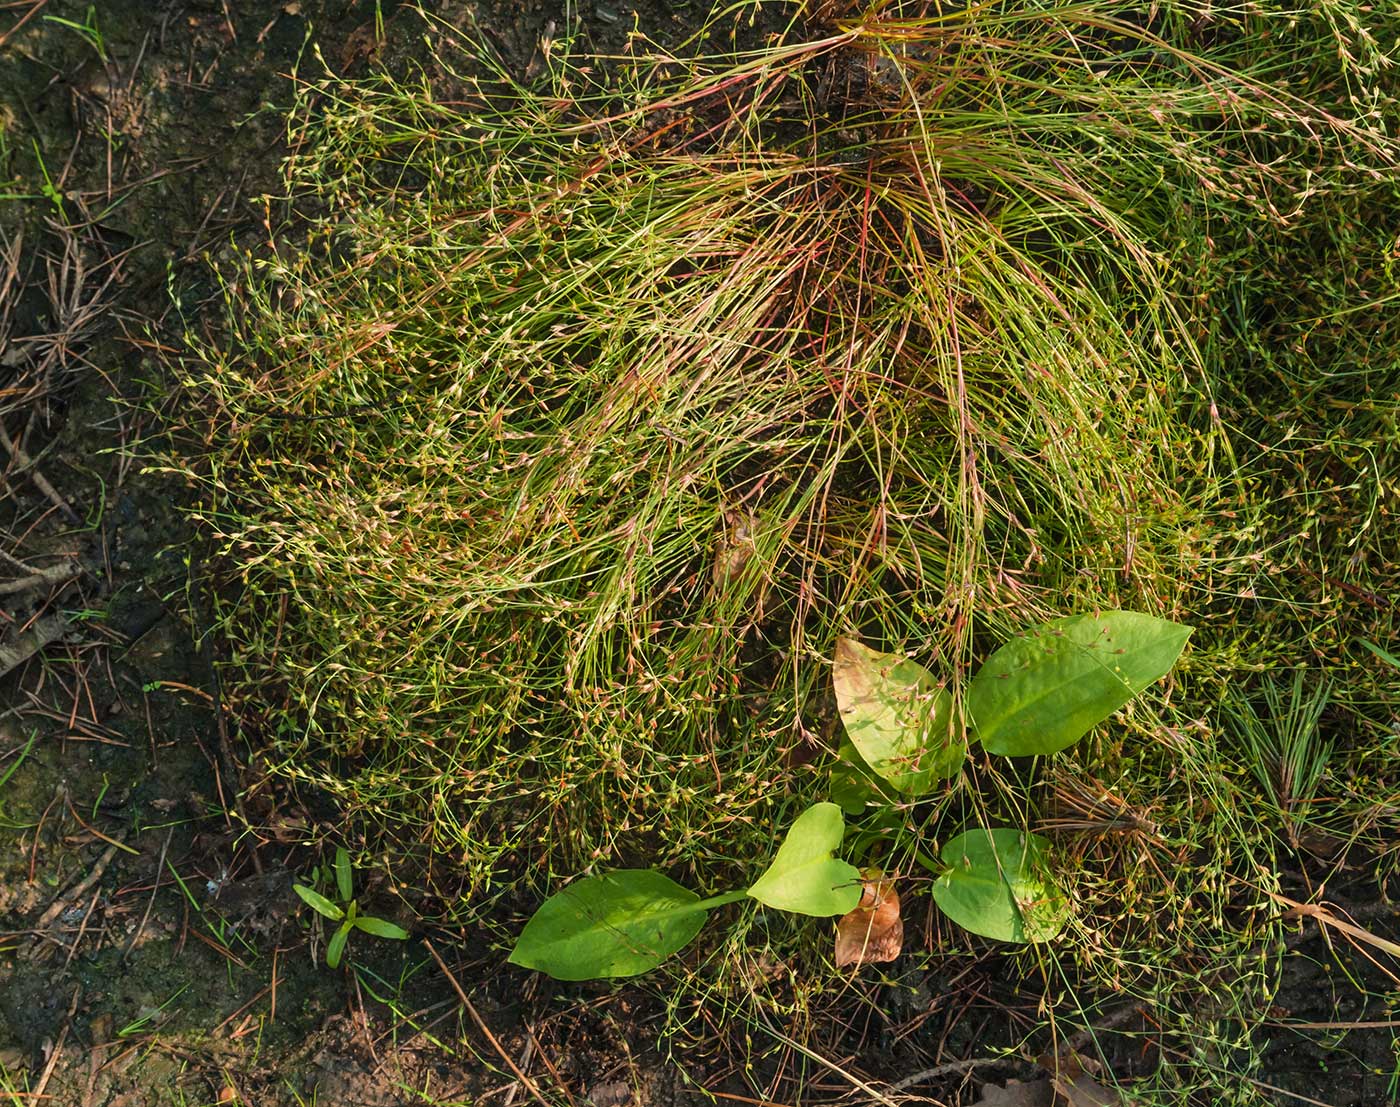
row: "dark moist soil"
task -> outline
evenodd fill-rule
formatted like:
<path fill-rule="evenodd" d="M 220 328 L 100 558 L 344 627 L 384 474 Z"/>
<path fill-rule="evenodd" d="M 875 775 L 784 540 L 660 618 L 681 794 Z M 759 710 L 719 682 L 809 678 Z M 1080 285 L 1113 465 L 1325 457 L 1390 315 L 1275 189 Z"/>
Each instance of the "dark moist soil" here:
<path fill-rule="evenodd" d="M 468 1009 L 420 940 L 352 942 L 353 971 L 324 969 L 322 937 L 290 889 L 317 863 L 318 818 L 288 798 L 258 794 L 252 835 L 237 814 L 247 760 L 210 671 L 218 640 L 202 619 L 196 541 L 178 506 L 179 484 L 142 466 L 158 445 L 164 364 L 188 334 L 216 330 L 222 309 L 210 266 L 231 243 L 256 244 L 275 234 L 263 196 L 276 193 L 289 76 L 314 46 L 341 73 L 392 64 L 415 53 L 427 28 L 416 15 L 385 2 L 384 41 L 377 39 L 374 1 L 122 0 L 97 5 L 93 27 L 86 2 L 0 2 L 0 492 L 0 885 L 0 1088 L 59 1105 L 524 1102 L 538 1089 L 596 1107 L 714 1102 L 687 1081 L 752 1102 L 756 1086 L 788 1103 L 839 1097 L 851 1088 L 835 1073 L 785 1059 L 790 1074 L 746 1079 L 717 1036 L 686 1054 L 685 1076 L 657 1052 L 658 998 L 642 991 L 571 987 L 499 967 L 500 953 L 453 933 L 431 937 L 472 1003 Z M 984 1079 L 1035 1076 L 1025 1064 L 947 1069 L 946 1060 L 984 1056 L 1015 1021 L 970 1009 L 960 997 L 1002 991 L 1000 957 L 945 969 L 890 975 L 861 1013 L 815 1033 L 825 1051 L 883 1082 L 945 1065 L 907 1090 L 972 1103 Z M 1263 1041 L 1275 1085 L 1342 1107 L 1388 1103 L 1396 1055 L 1382 998 L 1393 986 L 1360 955 L 1333 956 L 1316 937 L 1293 946 L 1278 1018 L 1339 1024 L 1329 1034 L 1281 1032 Z M 562 4 L 502 1 L 496 8 L 442 2 L 433 14 L 455 26 L 475 25 L 520 72 L 565 17 Z M 626 3 L 604 0 L 582 11 L 595 45 L 617 50 L 637 18 L 656 37 L 678 39 L 693 29 L 701 9 L 670 4 L 638 14 Z M 1124 1040 L 1124 1073 L 1153 1061 L 1152 1040 Z M 1364 975 L 1368 1000 L 1345 975 Z M 1114 1025 L 1147 1029 L 1139 1016 Z"/>

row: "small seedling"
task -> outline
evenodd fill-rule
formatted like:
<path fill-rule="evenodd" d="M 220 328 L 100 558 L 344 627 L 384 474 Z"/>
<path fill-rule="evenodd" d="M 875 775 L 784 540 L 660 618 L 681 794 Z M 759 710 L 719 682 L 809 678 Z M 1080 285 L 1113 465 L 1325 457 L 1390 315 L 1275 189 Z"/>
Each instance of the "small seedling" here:
<path fill-rule="evenodd" d="M 846 737 L 832 773 L 832 796 L 850 816 L 875 808 L 871 821 L 877 837 L 892 821 L 886 817 L 896 804 L 888 790 L 917 798 L 959 774 L 969 742 L 977 741 L 990 753 L 1010 757 L 1054 754 L 1070 746 L 1172 668 L 1192 631 L 1187 627 L 1139 613 L 1111 611 L 1059 618 L 1030 629 L 995 651 L 972 678 L 963 697 L 964 717 L 957 717 L 951 693 L 928 671 L 909 658 L 874 651 L 849 638 L 838 641 L 832 679 Z M 931 895 L 941 911 L 968 931 L 996 940 L 1019 943 L 1047 941 L 1058 935 L 1068 914 L 1068 902 L 1049 872 L 1050 842 L 1024 829 L 973 827 L 945 844 L 936 862 L 916 850 L 912 854 L 936 875 Z M 894 822 L 894 834 L 902 834 L 902 822 Z"/>
<path fill-rule="evenodd" d="M 1062 618 L 1034 628 L 994 652 L 968 685 L 961 714 L 952 695 L 930 672 L 909 658 L 875 651 L 850 638 L 838 641 L 833 668 L 835 694 L 846 734 L 832 776 L 832 800 L 809 807 L 794 822 L 767 871 L 748 889 L 703 899 L 654 870 L 626 870 L 579 879 L 546 901 L 526 925 L 509 960 L 567 981 L 630 976 L 648 971 L 693 940 L 710 909 L 750 897 L 771 908 L 821 917 L 851 914 L 861 901 L 866 874 L 834 856 L 846 834 L 843 813 L 857 815 L 874 806 L 873 825 L 879 834 L 902 833 L 885 786 L 910 796 L 924 795 L 960 774 L 970 741 L 978 741 L 991 753 L 1007 756 L 1049 755 L 1070 746 L 1172 668 L 1191 633 L 1189 628 L 1148 615 L 1114 611 Z M 1049 841 L 1024 829 L 973 827 L 946 842 L 937 861 L 914 854 L 937 875 L 931 892 L 937 907 L 966 930 L 995 940 L 1031 944 L 1058 936 L 1068 914 L 1068 901 L 1048 870 Z"/>
<path fill-rule="evenodd" d="M 527 924 L 509 958 L 512 963 L 540 970 L 561 981 L 634 976 L 654 969 L 662 960 L 686 946 L 698 933 L 710 909 L 749 898 L 776 909 L 819 917 L 842 915 L 856 908 L 862 896 L 861 872 L 833 855 L 844 837 L 844 820 L 838 805 L 821 802 L 805 810 L 793 823 L 770 866 L 751 887 L 703 899 L 655 870 L 623 870 L 576 880 L 544 903 Z"/>
<path fill-rule="evenodd" d="M 353 887 L 349 856 L 344 847 L 337 847 L 333 876 L 340 903 L 333 902 L 310 887 L 299 884 L 293 884 L 294 890 L 301 899 L 316 912 L 329 920 L 340 924 L 327 945 L 326 962 L 328 967 L 335 968 L 339 965 L 351 931 L 357 929 L 378 937 L 396 940 L 405 940 L 410 936 L 404 929 L 386 920 L 359 914 L 357 901 L 353 898 Z"/>
<path fill-rule="evenodd" d="M 157 1018 L 166 1012 L 169 1007 L 189 988 L 188 984 L 179 989 L 167 999 L 156 1007 L 146 1006 L 138 1017 L 116 1031 L 118 1039 L 125 1040 L 148 1032 L 154 1029 Z"/>
<path fill-rule="evenodd" d="M 37 140 L 32 140 L 36 160 L 43 179 L 40 188 L 42 195 L 49 200 L 54 207 L 57 215 L 61 220 L 66 219 L 63 194 L 52 178 L 43 159 Z"/>
<path fill-rule="evenodd" d="M 105 39 L 97 23 L 96 6 L 89 4 L 82 22 L 54 15 L 45 15 L 44 20 L 49 23 L 64 27 L 78 34 L 94 51 L 105 65 L 109 62 Z"/>

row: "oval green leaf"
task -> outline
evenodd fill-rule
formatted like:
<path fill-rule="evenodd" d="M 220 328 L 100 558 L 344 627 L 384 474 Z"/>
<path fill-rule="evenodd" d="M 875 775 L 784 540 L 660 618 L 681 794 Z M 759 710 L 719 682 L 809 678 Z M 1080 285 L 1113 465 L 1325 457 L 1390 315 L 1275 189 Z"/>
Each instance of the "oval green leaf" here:
<path fill-rule="evenodd" d="M 355 926 L 361 930 L 377 937 L 396 940 L 407 940 L 410 935 L 406 930 L 393 923 L 386 920 L 374 917 L 361 916 L 355 920 Z"/>
<path fill-rule="evenodd" d="M 331 938 L 327 946 L 326 959 L 327 966 L 333 969 L 338 967 L 348 940 L 351 927 L 348 922 L 339 928 Z"/>
<path fill-rule="evenodd" d="M 842 915 L 854 909 L 860 901 L 862 885 L 859 870 L 833 856 L 844 836 L 844 821 L 840 807 L 833 803 L 818 803 L 804 811 L 794 822 L 767 871 L 748 890 L 748 895 L 769 907 L 819 917 Z"/>
<path fill-rule="evenodd" d="M 899 791 L 920 796 L 958 772 L 966 753 L 966 741 L 950 696 L 929 671 L 908 658 L 876 651 L 845 637 L 837 642 L 833 667 L 833 684 L 842 722 L 849 739 L 869 767 Z"/>
<path fill-rule="evenodd" d="M 978 738 L 989 752 L 1009 756 L 1048 754 L 1068 747 L 1172 668 L 1192 631 L 1177 623 L 1134 612 L 1112 611 L 1061 618 L 1038 626 L 994 652 L 968 686 L 967 707 Z"/>
<path fill-rule="evenodd" d="M 572 981 L 634 976 L 646 972 L 689 943 L 702 927 L 707 912 L 695 894 L 654 870 L 623 870 L 577 880 L 544 902 L 522 932 L 508 960 L 514 964 L 542 971 L 555 979 Z"/>
<path fill-rule="evenodd" d="M 334 921 L 339 921 L 345 916 L 342 908 L 308 887 L 298 884 L 293 884 L 293 890 L 305 903 L 318 913 L 327 918 Z"/>
<path fill-rule="evenodd" d="M 847 817 L 861 815 L 869 804 L 888 804 L 894 801 L 882 793 L 887 784 L 877 777 L 865 762 L 849 739 L 844 739 L 840 744 L 835 760 L 832 764 L 829 787 L 829 799 L 840 807 Z"/>
<path fill-rule="evenodd" d="M 1048 840 L 1032 833 L 1007 828 L 989 829 L 977 828 L 957 836 L 946 845 L 939 856 L 946 868 L 933 885 L 932 895 L 939 908 L 954 921 L 971 932 L 1000 941 L 1026 943 L 1050 940 L 1061 931 L 1067 912 L 1066 898 L 1050 877 L 1047 861 Z"/>
<path fill-rule="evenodd" d="M 344 847 L 337 847 L 335 858 L 335 873 L 338 893 L 342 902 L 351 901 L 353 892 L 350 858 Z"/>

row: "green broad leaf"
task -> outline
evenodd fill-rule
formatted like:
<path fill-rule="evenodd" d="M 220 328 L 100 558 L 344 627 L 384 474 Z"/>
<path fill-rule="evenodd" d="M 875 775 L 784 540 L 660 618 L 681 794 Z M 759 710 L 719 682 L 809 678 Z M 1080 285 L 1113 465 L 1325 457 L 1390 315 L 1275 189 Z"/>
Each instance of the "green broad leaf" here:
<path fill-rule="evenodd" d="M 346 923 L 337 930 L 328 943 L 326 954 L 326 965 L 333 969 L 338 967 L 348 940 L 352 925 Z"/>
<path fill-rule="evenodd" d="M 884 800 L 877 777 L 865 762 L 849 739 L 843 739 L 831 768 L 829 788 L 829 797 L 848 816 L 860 815 L 870 803 L 880 803 Z"/>
<path fill-rule="evenodd" d="M 959 925 L 976 934 L 1005 942 L 1032 943 L 1052 939 L 1061 931 L 1069 908 L 1064 896 L 1051 877 L 1047 861 L 1049 841 L 1032 833 L 1009 828 L 989 829 L 977 828 L 957 836 L 944 847 L 939 857 L 945 868 L 933 885 L 932 895 L 939 908 Z"/>
<path fill-rule="evenodd" d="M 545 901 L 524 928 L 509 958 L 511 963 L 538 970 L 562 981 L 626 977 L 645 973 L 688 944 L 702 927 L 707 911 L 696 894 L 653 870 L 622 870 L 577 880 Z"/>
<path fill-rule="evenodd" d="M 833 803 L 818 803 L 804 811 L 794 822 L 767 871 L 748 890 L 748 895 L 769 907 L 819 917 L 842 915 L 854 909 L 860 901 L 862 885 L 859 869 L 833 857 L 844 836 L 844 821 L 840 807 Z"/>
<path fill-rule="evenodd" d="M 343 847 L 337 847 L 335 862 L 335 872 L 337 888 L 341 902 L 351 901 L 353 892 L 350 861 L 348 853 Z"/>
<path fill-rule="evenodd" d="M 396 940 L 407 940 L 410 935 L 406 930 L 391 922 L 375 917 L 361 916 L 355 920 L 355 927 L 377 937 Z"/>
<path fill-rule="evenodd" d="M 843 851 L 849 856 L 876 856 L 888 852 L 891 842 L 907 838 L 907 813 L 899 806 L 878 800 L 866 812 L 858 825 L 848 826 L 843 843 Z M 936 871 L 941 872 L 943 867 L 937 866 Z"/>
<path fill-rule="evenodd" d="M 344 912 L 340 907 L 310 888 L 299 884 L 293 884 L 293 890 L 305 903 L 318 913 L 333 921 L 339 921 L 344 918 Z"/>
<path fill-rule="evenodd" d="M 833 667 L 833 685 L 846 735 L 869 768 L 901 792 L 917 795 L 927 793 L 940 781 L 956 775 L 966 755 L 966 741 L 960 721 L 955 718 L 952 698 L 927 669 L 902 656 L 877 652 L 852 639 L 842 638 L 837 642 Z"/>
<path fill-rule="evenodd" d="M 1191 633 L 1191 629 L 1169 621 L 1134 612 L 1114 611 L 1061 618 L 1034 628 L 997 650 L 980 669 L 968 687 L 967 706 L 977 737 L 989 752 L 1009 756 L 1048 754 L 1068 747 L 1171 669 Z"/>

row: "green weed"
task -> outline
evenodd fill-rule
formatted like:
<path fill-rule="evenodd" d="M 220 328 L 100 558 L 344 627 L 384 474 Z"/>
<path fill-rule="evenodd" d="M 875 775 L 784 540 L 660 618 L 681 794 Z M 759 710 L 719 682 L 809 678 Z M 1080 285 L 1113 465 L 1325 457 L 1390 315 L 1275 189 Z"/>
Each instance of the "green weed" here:
<path fill-rule="evenodd" d="M 819 917 L 852 916 L 863 902 L 862 885 L 884 880 L 879 868 L 860 870 L 834 857 L 846 837 L 842 809 L 858 816 L 875 807 L 865 837 L 878 839 L 892 811 L 882 785 L 911 797 L 924 796 L 945 780 L 960 778 L 970 741 L 990 752 L 1010 756 L 1046 755 L 1069 747 L 1171 668 L 1189 638 L 1189 629 L 1126 611 L 1064 618 L 1033 629 L 994 653 L 957 697 L 913 660 L 875 651 L 851 639 L 838 640 L 833 668 L 834 689 L 845 735 L 832 776 L 833 803 L 814 804 L 798 816 L 765 872 L 746 889 L 702 899 L 655 870 L 624 870 L 582 879 L 546 900 L 521 933 L 510 961 L 567 980 L 625 977 L 648 972 L 693 941 L 711 910 L 750 898 L 770 908 Z M 1025 829 L 980 827 L 965 831 L 944 846 L 939 862 L 926 860 L 915 837 L 911 852 L 936 878 L 931 895 L 944 914 L 975 934 L 1006 942 L 1044 942 L 1060 934 L 1069 905 L 1049 872 L 1050 843 Z M 911 837 L 895 818 L 893 837 Z"/>
<path fill-rule="evenodd" d="M 52 179 L 45 163 L 40 149 L 37 140 L 31 140 L 33 146 L 36 163 L 41 175 L 40 194 L 50 202 L 54 209 L 55 215 L 61 220 L 65 219 L 64 197 L 61 190 Z"/>
<path fill-rule="evenodd" d="M 158 1028 L 158 1020 L 175 1001 L 188 989 L 189 985 L 184 985 L 158 1005 L 149 1008 L 132 1020 L 116 1030 L 117 1039 L 122 1040 L 151 1033 Z"/>
<path fill-rule="evenodd" d="M 1325 684 L 1309 691 L 1304 672 L 1298 671 L 1286 693 L 1272 679 L 1263 685 L 1263 714 L 1249 699 L 1227 704 L 1224 715 L 1238 735 L 1245 758 L 1271 808 L 1277 812 L 1291 842 L 1296 846 L 1299 825 L 1307 820 L 1310 806 L 1319 799 L 1319 791 L 1334 745 L 1320 736 L 1319 724 L 1332 694 Z"/>
<path fill-rule="evenodd" d="M 84 18 L 80 21 L 54 15 L 44 15 L 44 21 L 70 30 L 78 34 L 97 55 L 104 65 L 109 61 L 106 46 L 106 40 L 98 24 L 96 14 L 96 5 L 90 4 L 87 9 Z"/>
<path fill-rule="evenodd" d="M 325 957 L 327 966 L 333 969 L 338 967 L 352 931 L 358 930 L 376 937 L 403 941 L 409 937 L 408 931 L 387 920 L 360 914 L 358 904 L 353 894 L 353 878 L 348 852 L 342 847 L 337 847 L 334 868 L 334 887 L 339 901 L 330 900 L 314 888 L 299 884 L 292 885 L 297 896 L 318 914 L 338 925 L 327 944 Z"/>

